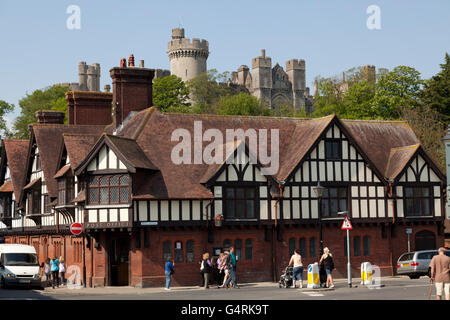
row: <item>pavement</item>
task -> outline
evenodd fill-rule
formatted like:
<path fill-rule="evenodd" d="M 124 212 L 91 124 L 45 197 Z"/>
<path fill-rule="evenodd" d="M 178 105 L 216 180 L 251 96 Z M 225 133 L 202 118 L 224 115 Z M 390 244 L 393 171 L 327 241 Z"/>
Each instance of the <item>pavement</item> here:
<path fill-rule="evenodd" d="M 246 283 L 240 284 L 240 289 L 227 289 L 212 287 L 207 290 L 197 286 L 172 287 L 169 292 L 161 288 L 107 287 L 70 289 L 66 287 L 52 289 L 51 287 L 42 290 L 12 289 L 0 290 L 0 300 L 226 300 L 349 300 L 427 300 L 430 284 L 428 276 L 412 280 L 407 277 L 399 276 L 395 277 L 382 277 L 381 282 L 382 286 L 370 288 L 360 285 L 360 279 L 353 279 L 353 288 L 348 288 L 347 279 L 335 279 L 335 289 L 324 288 L 316 289 L 307 288 L 305 280 L 303 289 L 279 288 L 278 283 L 268 282 Z M 436 299 L 434 285 L 431 300 Z"/>
<path fill-rule="evenodd" d="M 428 277 L 412 280 L 407 277 L 398 276 L 394 277 L 382 277 L 381 286 L 369 288 L 361 285 L 359 279 L 353 279 L 353 287 L 349 288 L 346 279 L 335 279 L 335 288 L 321 288 L 315 289 L 307 288 L 305 280 L 303 289 L 279 288 L 278 283 L 268 282 L 244 283 L 239 285 L 240 289 L 227 289 L 212 287 L 206 290 L 198 286 L 173 287 L 167 292 L 164 288 L 106 287 L 70 289 L 64 287 L 53 289 L 51 287 L 41 291 L 42 296 L 58 299 L 129 299 L 167 300 L 171 299 L 188 300 L 227 300 L 252 299 L 260 300 L 309 299 L 320 298 L 325 299 L 378 300 L 393 299 L 422 300 L 426 299 L 430 283 Z"/>

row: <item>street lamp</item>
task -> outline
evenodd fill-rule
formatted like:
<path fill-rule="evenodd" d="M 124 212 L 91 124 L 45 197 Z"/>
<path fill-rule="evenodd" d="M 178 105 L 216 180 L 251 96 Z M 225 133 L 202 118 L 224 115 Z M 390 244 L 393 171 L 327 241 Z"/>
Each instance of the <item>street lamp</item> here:
<path fill-rule="evenodd" d="M 324 255 L 323 254 L 323 246 L 322 227 L 322 198 L 324 191 L 325 193 L 326 188 L 320 185 L 320 181 L 318 181 L 318 183 L 316 187 L 313 187 L 313 189 L 315 193 L 319 200 L 319 244 L 320 256 Z"/>
<path fill-rule="evenodd" d="M 350 242 L 349 229 L 346 230 L 347 234 L 347 255 L 348 259 L 347 266 L 347 271 L 348 285 L 351 289 L 352 285 L 351 266 L 350 259 Z M 343 215 L 345 217 L 343 218 L 348 217 L 349 212 L 347 211 L 342 211 L 344 212 L 340 212 L 336 213 L 339 215 Z"/>

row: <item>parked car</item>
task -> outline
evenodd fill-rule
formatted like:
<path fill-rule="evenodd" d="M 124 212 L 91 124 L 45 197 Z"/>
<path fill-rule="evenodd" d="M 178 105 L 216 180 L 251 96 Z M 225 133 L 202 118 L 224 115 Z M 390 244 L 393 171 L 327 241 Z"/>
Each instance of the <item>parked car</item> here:
<path fill-rule="evenodd" d="M 426 275 L 430 277 L 430 269 L 429 265 L 433 256 L 438 255 L 438 250 L 422 250 L 420 251 L 408 252 L 401 255 L 398 260 L 397 265 L 397 275 L 406 275 L 410 277 L 410 279 L 417 279 L 421 276 Z M 446 250 L 445 254 L 450 257 L 450 250 Z"/>
<path fill-rule="evenodd" d="M 40 267 L 39 266 L 38 259 L 35 248 L 33 246 L 18 244 L 0 244 L 0 285 L 2 289 L 13 285 L 24 285 L 30 287 L 30 286 L 41 287 Z"/>

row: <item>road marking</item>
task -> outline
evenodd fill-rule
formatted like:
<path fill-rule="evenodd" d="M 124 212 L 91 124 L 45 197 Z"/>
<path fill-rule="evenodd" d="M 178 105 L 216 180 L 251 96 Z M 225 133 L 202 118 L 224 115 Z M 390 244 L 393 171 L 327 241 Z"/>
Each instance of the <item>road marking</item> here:
<path fill-rule="evenodd" d="M 315 297 L 324 296 L 324 294 L 318 293 L 313 293 L 303 292 L 303 294 L 305 294 L 309 296 Z"/>

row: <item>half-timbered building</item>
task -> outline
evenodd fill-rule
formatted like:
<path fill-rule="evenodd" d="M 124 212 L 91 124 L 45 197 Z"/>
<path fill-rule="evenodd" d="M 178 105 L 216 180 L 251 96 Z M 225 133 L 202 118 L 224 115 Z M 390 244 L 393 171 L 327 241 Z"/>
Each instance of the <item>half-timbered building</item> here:
<path fill-rule="evenodd" d="M 345 234 L 340 228 L 343 212 L 349 216 L 353 226 L 350 249 L 354 272 L 358 274 L 360 263 L 367 261 L 379 266 L 383 274 L 390 275 L 395 272 L 397 258 L 408 249 L 407 229 L 411 229 L 410 246 L 412 250 L 434 248 L 444 243 L 444 194 L 447 179 L 428 155 L 407 123 L 402 121 L 343 120 L 334 115 L 313 119 L 203 115 L 163 113 L 151 106 L 151 69 L 122 67 L 112 69 L 114 113 L 111 125 L 94 125 L 87 115 L 78 119 L 89 119 L 89 125 L 69 121 L 68 126 L 61 123 L 39 123 L 32 126 L 30 141 L 6 140 L 2 156 L 0 204 L 5 204 L 11 209 L 0 212 L 0 232 L 7 242 L 31 243 L 37 247 L 42 262 L 47 256 L 64 255 L 68 265 L 86 265 L 86 283 L 93 286 L 115 285 L 158 286 L 164 282 L 164 260 L 173 259 L 177 269 L 174 279 L 177 284 L 197 284 L 200 280 L 198 261 L 204 251 L 214 255 L 233 245 L 239 260 L 237 271 L 239 281 L 276 281 L 295 248 L 300 249 L 305 265 L 319 260 L 319 225 L 322 225 L 323 243 L 334 253 L 337 276 L 346 275 L 346 249 Z M 269 151 L 277 151 L 277 170 L 270 174 L 265 163 L 256 158 L 249 134 L 252 130 L 266 133 L 257 140 L 258 148 L 266 138 Z M 213 154 L 222 154 L 220 160 L 208 163 L 197 154 L 207 149 L 212 140 L 212 132 L 226 136 L 229 130 L 242 133 L 231 141 L 221 141 Z M 81 238 L 70 235 L 68 228 L 73 221 L 84 224 L 86 239 L 86 254 L 83 259 Z M 181 138 L 173 133 L 181 129 L 185 138 L 183 151 L 194 151 L 180 162 L 173 158 L 178 154 Z M 320 199 L 313 189 L 319 184 L 326 188 Z M 279 138 L 279 144 L 275 145 L 274 135 Z"/>

